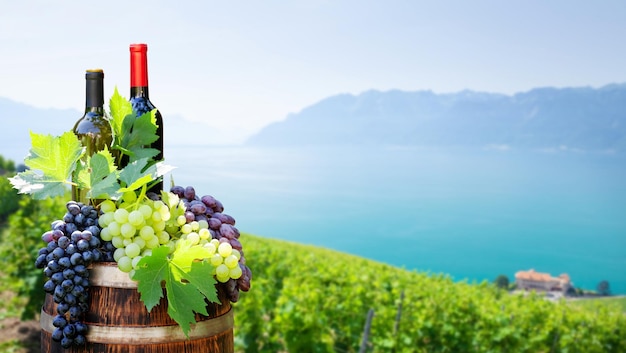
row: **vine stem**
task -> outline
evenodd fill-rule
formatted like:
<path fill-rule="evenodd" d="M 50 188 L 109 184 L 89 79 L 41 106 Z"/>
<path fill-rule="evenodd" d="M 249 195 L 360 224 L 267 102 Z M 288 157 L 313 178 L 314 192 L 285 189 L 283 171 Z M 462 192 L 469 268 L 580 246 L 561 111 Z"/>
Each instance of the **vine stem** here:
<path fill-rule="evenodd" d="M 136 200 L 133 206 L 132 207 L 134 211 L 138 210 L 139 206 L 146 197 L 146 193 L 147 189 L 146 185 L 144 184 L 141 189 L 141 191 Z"/>

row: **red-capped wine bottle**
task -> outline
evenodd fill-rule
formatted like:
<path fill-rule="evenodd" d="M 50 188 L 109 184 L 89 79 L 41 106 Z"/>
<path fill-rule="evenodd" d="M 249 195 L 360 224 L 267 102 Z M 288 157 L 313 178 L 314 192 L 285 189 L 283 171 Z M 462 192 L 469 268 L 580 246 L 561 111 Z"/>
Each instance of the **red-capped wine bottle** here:
<path fill-rule="evenodd" d="M 86 83 L 86 97 L 84 114 L 75 124 L 73 131 L 79 139 L 81 143 L 86 149 L 86 155 L 90 156 L 106 148 L 110 148 L 112 141 L 112 131 L 109 120 L 104 109 L 104 94 L 103 86 L 104 74 L 102 69 L 94 69 L 92 70 L 87 70 L 85 75 Z M 76 186 L 72 186 L 72 196 L 75 201 L 87 203 L 86 191 L 80 189 Z"/>
<path fill-rule="evenodd" d="M 156 108 L 150 100 L 149 95 L 147 58 L 147 44 L 130 44 L 130 102 L 135 113 L 138 117 Z M 155 158 L 156 161 L 161 161 L 164 159 L 163 150 L 163 122 L 161 114 L 157 109 L 156 114 L 156 119 L 158 139 L 148 147 L 156 149 L 160 152 Z M 149 191 L 154 192 L 160 195 L 160 192 L 163 188 L 162 176 L 155 185 L 151 187 Z"/>

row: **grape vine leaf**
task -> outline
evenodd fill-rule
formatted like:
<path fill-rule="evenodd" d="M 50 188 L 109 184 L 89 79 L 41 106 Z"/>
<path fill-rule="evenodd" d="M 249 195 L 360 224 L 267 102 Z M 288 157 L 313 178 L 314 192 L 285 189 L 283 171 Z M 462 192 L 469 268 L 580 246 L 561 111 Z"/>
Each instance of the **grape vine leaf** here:
<path fill-rule="evenodd" d="M 133 114 L 132 106 L 129 101 L 119 94 L 117 87 L 115 87 L 114 92 L 109 102 L 110 110 L 110 122 L 117 144 L 119 144 L 119 140 L 123 134 L 122 126 L 126 116 Z"/>
<path fill-rule="evenodd" d="M 119 178 L 123 185 L 119 190 L 120 193 L 137 190 L 143 186 L 148 184 L 159 177 L 171 171 L 174 167 L 166 165 L 162 162 L 159 162 L 155 164 L 150 164 L 151 160 L 148 158 L 143 158 L 129 164 L 120 171 Z"/>
<path fill-rule="evenodd" d="M 161 283 L 165 281 L 165 288 L 167 293 L 168 309 L 169 316 L 176 321 L 187 336 L 190 330 L 190 324 L 195 322 L 195 313 L 208 315 L 206 308 L 206 299 L 213 302 L 219 302 L 215 287 L 215 280 L 213 276 L 213 267 L 208 261 L 197 261 L 208 258 L 209 254 L 207 249 L 199 245 L 193 245 L 185 240 L 179 240 L 176 250 L 169 256 L 170 249 L 166 245 L 152 250 L 152 255 L 143 257 L 138 264 L 132 279 L 138 282 L 138 290 L 144 303 L 149 312 L 157 305 L 163 296 L 163 292 Z"/>
<path fill-rule="evenodd" d="M 115 86 L 114 93 L 109 101 L 110 109 L 110 123 L 115 137 L 113 145 L 113 149 L 118 150 L 124 154 L 129 156 L 129 162 L 146 158 L 153 158 L 160 152 L 156 149 L 144 147 L 149 145 L 158 139 L 156 120 L 156 110 L 146 113 L 138 117 L 133 111 L 131 103 L 120 94 Z"/>
<path fill-rule="evenodd" d="M 88 190 L 87 195 L 90 199 L 107 198 L 117 194 L 117 192 L 120 188 L 117 178 L 118 174 L 117 169 L 114 163 L 114 159 L 107 147 L 105 149 L 85 158 L 84 160 L 80 160 L 73 175 L 73 179 L 81 190 Z"/>
<path fill-rule="evenodd" d="M 138 117 L 136 117 L 134 113 L 125 116 L 122 126 L 122 130 L 126 132 L 122 137 L 120 141 L 120 146 L 130 152 L 130 161 L 132 161 L 144 158 L 152 158 L 158 154 L 158 150 L 150 148 L 144 148 L 158 139 L 155 112 L 157 111 L 153 110 Z"/>
<path fill-rule="evenodd" d="M 114 159 L 109 150 L 106 148 L 91 156 L 89 160 L 90 170 L 90 190 L 87 196 L 92 199 L 103 198 L 107 198 L 117 193 L 120 188 L 117 178 L 117 168 L 114 163 Z"/>
<path fill-rule="evenodd" d="M 20 193 L 29 193 L 36 199 L 43 199 L 55 196 L 62 195 L 67 191 L 66 186 L 71 185 L 70 176 L 76 167 L 78 161 L 84 152 L 84 149 L 76 136 L 73 132 L 66 132 L 60 136 L 56 137 L 48 134 L 39 134 L 30 132 L 31 142 L 31 148 L 29 156 L 25 160 L 25 165 L 31 169 L 18 174 L 9 180 Z"/>
<path fill-rule="evenodd" d="M 156 165 L 148 166 L 150 161 L 147 157 L 133 162 L 129 164 L 120 171 L 119 178 L 125 187 L 120 188 L 121 193 L 128 191 L 133 191 L 138 189 L 156 179 Z"/>

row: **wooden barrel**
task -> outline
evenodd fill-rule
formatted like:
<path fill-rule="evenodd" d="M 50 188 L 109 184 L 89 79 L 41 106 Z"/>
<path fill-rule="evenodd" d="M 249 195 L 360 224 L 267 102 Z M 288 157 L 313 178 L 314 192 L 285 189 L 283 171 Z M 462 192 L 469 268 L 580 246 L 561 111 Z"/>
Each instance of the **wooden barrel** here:
<path fill-rule="evenodd" d="M 142 302 L 135 282 L 129 279 L 128 274 L 119 271 L 115 263 L 99 263 L 90 270 L 89 311 L 84 318 L 90 330 L 86 336 L 88 342 L 86 346 L 63 349 L 58 342 L 52 340 L 51 335 L 54 330 L 52 321 L 56 313 L 56 306 L 51 295 L 47 293 L 41 314 L 41 352 L 50 353 L 146 353 L 189 352 L 234 353 L 233 312 L 229 301 L 221 291 L 217 293 L 223 305 L 210 303 L 206 308 L 210 316 L 196 315 L 197 324 L 193 324 L 188 339 L 184 334 L 178 324 L 167 315 L 167 301 L 164 297 L 149 313 Z"/>

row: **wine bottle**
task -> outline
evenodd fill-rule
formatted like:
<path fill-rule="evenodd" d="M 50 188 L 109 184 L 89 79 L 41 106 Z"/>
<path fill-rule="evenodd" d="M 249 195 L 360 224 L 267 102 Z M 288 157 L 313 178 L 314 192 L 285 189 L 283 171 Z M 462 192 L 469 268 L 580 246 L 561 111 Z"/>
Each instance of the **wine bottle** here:
<path fill-rule="evenodd" d="M 147 44 L 130 44 L 130 102 L 137 117 L 151 111 L 156 108 L 149 98 L 148 74 L 147 61 Z M 156 119 L 158 139 L 148 147 L 156 149 L 160 152 L 154 157 L 156 161 L 161 161 L 164 159 L 163 150 L 163 120 L 160 112 L 156 110 Z M 160 192 L 163 188 L 163 181 L 161 176 L 157 183 L 148 190 L 154 192 L 160 195 Z"/>
<path fill-rule="evenodd" d="M 86 97 L 84 114 L 75 124 L 73 131 L 79 139 L 81 143 L 86 149 L 86 156 L 90 156 L 99 151 L 110 147 L 112 142 L 112 131 L 109 120 L 104 109 L 104 91 L 103 86 L 104 74 L 102 69 L 94 69 L 92 70 L 87 70 L 85 75 L 86 83 Z M 84 203 L 88 202 L 85 191 L 73 185 L 72 190 L 72 196 L 75 201 L 79 201 Z"/>

